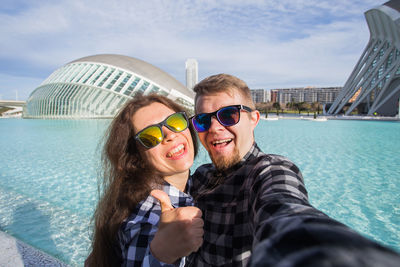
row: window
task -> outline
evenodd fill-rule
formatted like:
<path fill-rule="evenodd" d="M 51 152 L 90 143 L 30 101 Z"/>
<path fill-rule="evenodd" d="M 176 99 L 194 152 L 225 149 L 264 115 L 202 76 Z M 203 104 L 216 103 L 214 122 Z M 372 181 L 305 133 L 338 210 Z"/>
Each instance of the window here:
<path fill-rule="evenodd" d="M 154 85 L 153 85 L 149 93 L 150 94 L 151 93 L 155 93 L 159 91 L 160 89 L 160 88 Z"/>
<path fill-rule="evenodd" d="M 103 78 L 103 80 L 97 85 L 100 87 L 102 87 L 104 84 L 112 74 L 113 73 L 115 69 L 113 67 L 110 72 L 107 74 L 105 78 Z"/>
<path fill-rule="evenodd" d="M 138 83 L 139 83 L 140 79 L 141 78 L 135 77 L 135 79 L 127 89 L 124 93 L 124 94 L 128 96 L 131 95 L 132 92 L 135 88 Z"/>
<path fill-rule="evenodd" d="M 144 82 L 140 88 L 138 89 L 137 93 L 142 93 L 147 89 L 150 84 L 149 82 L 145 81 Z"/>
<path fill-rule="evenodd" d="M 94 78 L 91 82 L 92 86 L 100 77 L 105 71 L 106 69 L 106 67 L 102 67 L 102 69 L 95 78 L 95 80 Z"/>
<path fill-rule="evenodd" d="M 107 89 L 111 89 L 114 84 L 115 84 L 122 74 L 124 72 L 120 71 L 118 73 L 114 78 L 106 87 Z"/>
<path fill-rule="evenodd" d="M 94 66 L 96 67 L 92 67 L 92 70 L 89 74 L 83 81 L 82 83 L 86 83 L 93 75 L 99 68 L 99 65 Z"/>
<path fill-rule="evenodd" d="M 115 90 L 116 92 L 120 92 L 122 89 L 126 84 L 128 82 L 132 75 L 128 74 L 117 87 Z"/>

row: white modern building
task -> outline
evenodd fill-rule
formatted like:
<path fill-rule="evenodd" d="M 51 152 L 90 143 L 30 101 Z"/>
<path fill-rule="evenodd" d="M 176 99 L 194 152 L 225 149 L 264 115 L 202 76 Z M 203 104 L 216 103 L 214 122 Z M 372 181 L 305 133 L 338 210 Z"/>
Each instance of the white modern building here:
<path fill-rule="evenodd" d="M 198 63 L 196 59 L 194 59 L 190 58 L 192 59 L 187 59 L 185 66 L 186 72 L 186 87 L 191 90 L 192 90 L 194 86 L 198 83 Z"/>
<path fill-rule="evenodd" d="M 144 61 L 128 56 L 108 54 L 103 54 L 80 58 L 64 65 L 55 71 L 38 87 L 31 93 L 27 101 L 23 117 L 28 118 L 106 118 L 113 117 L 124 104 L 136 94 L 140 93 L 145 94 L 155 93 L 164 95 L 193 110 L 194 93 L 164 71 Z"/>
<path fill-rule="evenodd" d="M 387 116 L 395 116 L 398 112 L 398 107 L 400 92 L 400 1 L 396 0 L 391 0 L 382 5 L 365 12 L 365 16 L 370 32 L 370 39 L 359 60 L 338 96 L 328 111 L 328 114 L 337 114 L 343 112 L 343 107 L 348 106 L 345 115 L 349 114 L 357 108 L 358 113 L 371 115 L 375 114 Z"/>

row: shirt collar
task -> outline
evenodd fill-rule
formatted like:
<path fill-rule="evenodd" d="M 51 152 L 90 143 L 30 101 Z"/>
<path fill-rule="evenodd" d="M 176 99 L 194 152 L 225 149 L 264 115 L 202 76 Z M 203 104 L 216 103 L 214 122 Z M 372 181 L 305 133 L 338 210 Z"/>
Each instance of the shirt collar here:
<path fill-rule="evenodd" d="M 242 159 L 241 162 L 245 163 L 243 162 L 249 161 L 259 156 L 260 153 L 262 153 L 260 149 L 256 143 L 254 142 L 251 148 L 250 149 Z"/>
<path fill-rule="evenodd" d="M 165 180 L 163 186 L 162 190 L 168 194 L 170 198 L 172 206 L 175 208 L 185 206 L 191 205 L 193 201 L 193 199 L 189 194 L 182 192 L 174 186 L 170 184 L 166 181 Z M 191 180 L 189 175 L 188 183 L 185 188 L 188 188 L 190 182 L 191 184 Z"/>

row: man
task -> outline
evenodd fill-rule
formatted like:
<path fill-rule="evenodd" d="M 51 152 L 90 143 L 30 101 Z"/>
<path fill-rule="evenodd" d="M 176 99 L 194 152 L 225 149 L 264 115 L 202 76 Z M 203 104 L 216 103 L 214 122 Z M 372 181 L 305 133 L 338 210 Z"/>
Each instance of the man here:
<path fill-rule="evenodd" d="M 190 192 L 194 198 L 196 206 L 203 212 L 204 228 L 204 238 L 202 246 L 187 259 L 187 265 L 196 266 L 245 266 L 249 264 L 256 266 L 302 266 L 306 265 L 325 266 L 397 266 L 400 258 L 396 253 L 364 238 L 344 225 L 332 219 L 309 204 L 307 194 L 300 171 L 292 162 L 281 156 L 264 154 L 256 144 L 254 138 L 254 130 L 258 123 L 260 116 L 252 101 L 249 87 L 241 80 L 226 73 L 208 77 L 195 86 L 195 115 L 192 120 L 201 142 L 208 152 L 213 163 L 200 166 L 193 175 L 193 185 Z M 172 248 L 174 242 L 169 242 L 168 248 Z M 169 235 L 175 238 L 179 233 Z M 198 248 L 192 246 L 194 252 Z"/>
<path fill-rule="evenodd" d="M 224 265 L 245 266 L 250 258 L 252 249 L 263 237 L 260 226 L 266 223 L 272 226 L 268 221 L 277 209 L 288 212 L 293 215 L 299 212 L 308 212 L 323 215 L 308 204 L 306 191 L 300 171 L 295 165 L 284 157 L 273 155 L 267 155 L 261 152 L 254 140 L 254 130 L 259 121 L 260 115 L 256 109 L 252 100 L 250 90 L 242 80 L 226 74 L 220 74 L 208 78 L 200 82 L 194 89 L 196 93 L 195 102 L 195 109 L 196 115 L 192 120 L 201 142 L 208 152 L 213 164 L 201 166 L 193 176 L 192 194 L 198 207 L 203 211 L 204 227 L 205 232 L 203 245 L 191 260 L 198 265 Z M 267 229 L 273 232 L 280 229 Z"/>

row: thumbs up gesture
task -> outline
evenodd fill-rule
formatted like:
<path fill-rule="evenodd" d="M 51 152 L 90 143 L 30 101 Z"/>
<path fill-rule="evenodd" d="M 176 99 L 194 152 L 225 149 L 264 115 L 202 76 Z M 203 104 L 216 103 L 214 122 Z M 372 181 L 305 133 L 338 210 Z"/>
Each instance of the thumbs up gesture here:
<path fill-rule="evenodd" d="M 203 227 L 204 223 L 201 217 L 202 215 L 201 210 L 196 207 L 191 206 L 187 207 L 173 208 L 168 195 L 164 191 L 158 190 L 153 190 L 151 193 L 152 196 L 160 201 L 161 209 L 162 213 L 160 219 L 158 229 L 150 245 L 151 251 L 154 257 L 163 262 L 171 264 L 180 258 L 186 256 L 195 251 L 202 245 L 203 239 Z"/>

